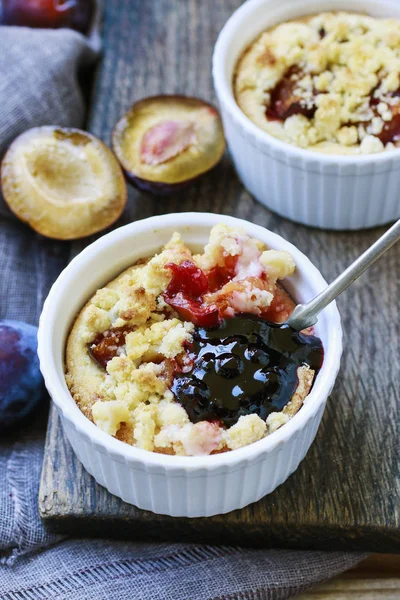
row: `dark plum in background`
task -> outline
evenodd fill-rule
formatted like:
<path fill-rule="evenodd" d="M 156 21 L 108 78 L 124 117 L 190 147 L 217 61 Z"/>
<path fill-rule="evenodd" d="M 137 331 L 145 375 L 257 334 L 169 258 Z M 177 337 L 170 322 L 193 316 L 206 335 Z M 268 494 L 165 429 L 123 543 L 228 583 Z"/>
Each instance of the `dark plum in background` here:
<path fill-rule="evenodd" d="M 37 28 L 58 28 L 67 27 L 85 33 L 88 31 L 92 18 L 95 4 L 95 0 L 0 0 L 0 22 L 7 25 L 25 26 Z"/>
<path fill-rule="evenodd" d="M 39 369 L 39 362 L 37 354 L 37 328 L 22 322 L 9 320 L 0 320 L 0 430 L 10 427 L 26 416 L 37 406 L 44 391 L 42 376 Z"/>

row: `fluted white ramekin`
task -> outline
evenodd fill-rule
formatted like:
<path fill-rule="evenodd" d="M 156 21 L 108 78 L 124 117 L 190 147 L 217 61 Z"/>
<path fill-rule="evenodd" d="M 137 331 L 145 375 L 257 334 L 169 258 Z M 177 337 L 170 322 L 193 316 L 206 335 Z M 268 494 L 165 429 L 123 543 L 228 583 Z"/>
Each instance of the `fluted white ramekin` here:
<path fill-rule="evenodd" d="M 207 241 L 211 227 L 218 223 L 244 227 L 250 235 L 262 240 L 271 248 L 288 250 L 294 257 L 297 267 L 296 273 L 285 281 L 286 288 L 299 302 L 307 301 L 324 288 L 326 283 L 316 267 L 294 246 L 277 235 L 257 225 L 227 216 L 204 213 L 182 213 L 154 217 L 126 225 L 104 236 L 89 246 L 70 263 L 54 284 L 45 302 L 40 321 L 38 337 L 40 364 L 47 388 L 56 406 L 68 438 L 77 456 L 89 473 L 112 493 L 137 507 L 172 516 L 200 517 L 229 512 L 255 501 L 274 490 L 296 469 L 308 450 L 315 436 L 329 395 L 338 372 L 342 347 L 342 334 L 339 314 L 334 303 L 324 310 L 315 329 L 323 342 L 325 353 L 323 365 L 309 396 L 298 414 L 280 429 L 264 439 L 244 448 L 217 455 L 201 457 L 185 457 L 156 454 L 130 446 L 108 435 L 86 418 L 76 405 L 69 392 L 64 379 L 64 353 L 67 336 L 76 314 L 94 292 L 138 259 L 154 254 L 168 240 L 174 231 L 181 232 L 186 242 L 198 251 Z"/>
<path fill-rule="evenodd" d="M 344 10 L 365 12 L 373 16 L 400 18 L 400 0 L 248 0 L 231 16 L 218 37 L 213 58 L 213 73 L 214 85 L 220 106 L 227 143 L 240 179 L 251 194 L 259 201 L 278 214 L 302 224 L 330 229 L 360 229 L 387 223 L 400 218 L 400 149 L 375 154 L 359 156 L 329 155 L 298 148 L 273 137 L 253 123 L 241 110 L 234 99 L 232 81 L 235 65 L 243 50 L 264 30 L 278 23 L 309 14 L 330 10 Z"/>

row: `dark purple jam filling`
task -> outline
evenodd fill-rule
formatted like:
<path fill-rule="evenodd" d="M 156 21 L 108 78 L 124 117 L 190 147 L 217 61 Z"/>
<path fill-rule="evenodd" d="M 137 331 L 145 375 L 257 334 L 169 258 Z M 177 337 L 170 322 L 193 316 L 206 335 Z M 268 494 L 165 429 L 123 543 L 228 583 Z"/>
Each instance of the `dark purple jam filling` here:
<path fill-rule="evenodd" d="M 242 415 L 258 414 L 264 421 L 271 412 L 282 410 L 292 397 L 298 384 L 297 368 L 306 364 L 317 374 L 323 362 L 323 349 L 321 340 L 313 335 L 306 335 L 284 325 L 273 324 L 251 314 L 244 314 L 222 321 L 218 327 L 210 329 L 199 327 L 195 328 L 194 339 L 189 350 L 193 363 L 191 372 L 175 373 L 172 388 L 176 400 L 184 407 L 193 423 L 204 420 L 221 422 L 227 427 L 234 425 Z"/>

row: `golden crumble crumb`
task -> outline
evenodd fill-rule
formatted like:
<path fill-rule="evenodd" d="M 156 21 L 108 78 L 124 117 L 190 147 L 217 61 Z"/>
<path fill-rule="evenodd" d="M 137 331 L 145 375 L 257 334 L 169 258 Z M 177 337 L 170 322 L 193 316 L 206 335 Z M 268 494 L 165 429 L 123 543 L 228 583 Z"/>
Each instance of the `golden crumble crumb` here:
<path fill-rule="evenodd" d="M 106 288 L 103 288 L 98 290 L 95 294 L 93 298 L 93 304 L 99 308 L 108 311 L 115 305 L 119 298 L 117 291 Z"/>
<path fill-rule="evenodd" d="M 288 422 L 290 417 L 286 414 L 282 412 L 273 412 L 268 416 L 266 422 L 268 434 L 272 433 L 282 426 Z"/>
<path fill-rule="evenodd" d="M 358 143 L 358 132 L 356 126 L 343 126 L 338 130 L 337 135 L 337 139 L 339 143 L 345 146 L 351 146 Z"/>
<path fill-rule="evenodd" d="M 268 276 L 270 280 L 275 281 L 286 278 L 294 273 L 296 266 L 293 258 L 290 253 L 286 251 L 266 250 L 260 255 L 260 262 Z"/>
<path fill-rule="evenodd" d="M 257 414 L 250 414 L 252 415 L 241 416 L 236 424 L 230 427 L 224 434 L 224 439 L 229 449 L 234 450 L 255 442 L 262 438 L 266 432 L 266 422 L 262 420 Z"/>
<path fill-rule="evenodd" d="M 205 246 L 203 254 L 194 256 L 194 260 L 197 265 L 204 270 L 208 271 L 217 266 L 223 266 L 227 256 L 236 256 L 240 254 L 241 248 L 240 243 L 241 239 L 250 239 L 244 230 L 239 228 L 234 228 L 221 224 L 213 227 L 211 231 L 209 241 Z"/>
<path fill-rule="evenodd" d="M 361 153 L 366 154 L 381 152 L 384 148 L 382 142 L 377 138 L 372 135 L 366 135 L 363 139 L 361 143 L 360 148 Z"/>
<path fill-rule="evenodd" d="M 93 305 L 88 306 L 87 310 L 85 314 L 85 323 L 87 331 L 91 334 L 96 333 L 103 332 L 109 328 L 111 324 L 111 318 L 107 311 L 92 304 Z"/>
<path fill-rule="evenodd" d="M 111 400 L 107 402 L 97 401 L 92 408 L 93 421 L 98 427 L 110 435 L 114 436 L 119 428 L 121 423 L 129 420 L 130 416 L 130 412 L 127 406 L 123 402 Z"/>
<path fill-rule="evenodd" d="M 157 410 L 156 406 L 141 404 L 133 411 L 133 418 L 134 422 L 133 433 L 137 447 L 146 450 L 152 451 L 154 447 L 154 437 L 156 424 L 155 417 Z"/>

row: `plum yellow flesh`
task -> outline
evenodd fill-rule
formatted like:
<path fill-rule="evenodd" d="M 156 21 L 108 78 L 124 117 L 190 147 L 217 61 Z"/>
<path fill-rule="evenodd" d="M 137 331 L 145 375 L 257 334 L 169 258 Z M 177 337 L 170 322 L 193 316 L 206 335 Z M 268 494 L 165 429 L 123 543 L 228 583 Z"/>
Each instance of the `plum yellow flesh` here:
<path fill-rule="evenodd" d="M 116 221 L 123 211 L 127 197 L 126 184 L 119 164 L 112 152 L 100 140 L 88 133 L 79 130 L 45 126 L 32 129 L 22 134 L 12 143 L 3 160 L 1 171 L 1 182 L 4 199 L 14 213 L 36 231 L 45 236 L 58 239 L 73 239 L 87 236 L 102 230 Z"/>

